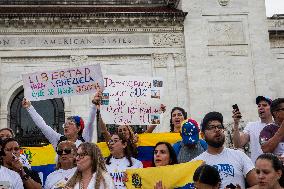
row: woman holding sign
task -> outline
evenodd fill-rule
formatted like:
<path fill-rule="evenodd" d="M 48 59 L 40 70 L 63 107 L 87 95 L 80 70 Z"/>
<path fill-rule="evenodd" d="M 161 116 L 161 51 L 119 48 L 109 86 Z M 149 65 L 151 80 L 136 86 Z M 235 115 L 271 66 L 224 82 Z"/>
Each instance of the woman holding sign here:
<path fill-rule="evenodd" d="M 35 123 L 39 128 L 48 140 L 52 145 L 55 150 L 59 142 L 66 140 L 74 142 L 77 148 L 82 142 L 89 142 L 92 140 L 93 132 L 93 125 L 96 115 L 96 105 L 95 105 L 97 101 L 100 97 L 101 93 L 99 90 L 95 95 L 92 101 L 93 105 L 92 105 L 87 125 L 85 126 L 83 119 L 79 116 L 72 116 L 68 117 L 66 121 L 63 125 L 64 129 L 64 135 L 62 135 L 53 130 L 50 126 L 49 127 L 40 115 L 39 115 L 31 104 L 31 102 L 24 98 L 22 102 L 22 106 L 26 109 Z"/>

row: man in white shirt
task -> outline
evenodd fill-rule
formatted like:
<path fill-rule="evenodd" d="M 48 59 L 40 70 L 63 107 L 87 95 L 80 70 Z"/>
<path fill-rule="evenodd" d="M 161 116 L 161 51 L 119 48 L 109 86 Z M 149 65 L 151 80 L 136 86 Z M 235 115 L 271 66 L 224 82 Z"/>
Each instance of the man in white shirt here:
<path fill-rule="evenodd" d="M 255 122 L 249 122 L 241 133 L 239 130 L 239 123 L 241 118 L 241 114 L 240 111 L 236 110 L 233 111 L 234 126 L 233 133 L 233 142 L 235 147 L 237 148 L 241 148 L 250 141 L 250 143 L 251 159 L 254 164 L 256 160 L 259 155 L 263 153 L 263 152 L 259 143 L 259 137 L 260 133 L 265 126 L 273 122 L 272 117 L 270 110 L 270 106 L 272 102 L 273 101 L 269 98 L 264 96 L 259 96 L 256 98 L 256 102 L 258 109 L 258 113 L 260 120 Z"/>
<path fill-rule="evenodd" d="M 250 187 L 257 184 L 256 180 L 256 175 L 253 164 L 249 157 L 242 152 L 238 150 L 229 149 L 224 147 L 225 138 L 223 121 L 223 117 L 221 113 L 217 112 L 210 112 L 206 114 L 202 122 L 201 127 L 202 134 L 204 137 L 208 145 L 208 149 L 200 155 L 193 160 L 202 160 L 206 163 L 216 168 L 219 172 L 221 179 L 221 187 L 219 188 L 224 188 L 228 185 L 232 184 L 236 186 L 238 185 L 242 188 L 245 188 L 245 180 Z"/>

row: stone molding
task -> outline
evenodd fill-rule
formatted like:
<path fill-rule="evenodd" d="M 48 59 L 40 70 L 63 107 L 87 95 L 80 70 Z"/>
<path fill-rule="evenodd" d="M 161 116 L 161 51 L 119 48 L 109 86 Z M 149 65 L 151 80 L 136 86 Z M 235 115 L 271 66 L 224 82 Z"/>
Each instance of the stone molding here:
<path fill-rule="evenodd" d="M 88 56 L 86 55 L 78 55 L 80 56 L 76 55 L 71 55 L 70 58 L 70 62 L 71 66 L 74 65 L 78 67 L 82 66 L 87 63 L 88 59 Z"/>
<path fill-rule="evenodd" d="M 26 65 L 27 64 L 39 64 L 39 62 L 47 62 L 64 63 L 68 62 L 68 58 L 70 57 L 64 56 L 55 56 L 53 57 L 2 57 L 1 59 L 1 63 L 7 63 L 9 64 L 14 63 Z"/>
<path fill-rule="evenodd" d="M 184 45 L 184 38 L 183 33 L 162 33 L 158 34 L 154 34 L 153 37 L 153 42 L 154 46 L 164 46 L 162 47 L 169 46 L 169 47 L 178 46 L 183 47 Z"/>
<path fill-rule="evenodd" d="M 222 6 L 227 6 L 230 0 L 218 0 L 219 4 Z"/>
<path fill-rule="evenodd" d="M 153 61 L 154 67 L 155 68 L 166 68 L 167 66 L 167 61 L 169 57 L 170 54 L 166 53 L 164 54 L 152 54 Z"/>
<path fill-rule="evenodd" d="M 176 32 L 183 32 L 184 29 L 183 26 L 157 27 L 134 27 L 109 27 L 105 28 L 105 27 L 100 28 L 100 27 L 78 28 L 72 28 L 68 29 L 64 28 L 58 28 L 54 29 L 50 28 L 29 28 L 31 29 L 23 28 L 8 28 L 2 27 L 2 29 L 0 25 L 0 34 L 5 35 L 18 35 L 22 34 L 26 35 L 43 34 L 87 34 L 91 33 L 93 34 L 116 33 L 127 33 L 131 32 L 140 33 L 155 33 Z"/>
<path fill-rule="evenodd" d="M 173 56 L 174 62 L 174 66 L 177 67 L 185 67 L 186 65 L 185 58 L 185 54 L 183 53 L 174 53 Z"/>
<path fill-rule="evenodd" d="M 116 14 L 109 16 L 107 14 L 91 15 L 93 14 L 85 15 L 72 15 L 74 14 L 66 15 L 58 15 L 54 14 L 46 15 L 20 15 L 0 14 L 0 28 L 5 31 L 5 28 L 9 28 L 8 32 L 18 31 L 24 32 L 32 28 L 34 31 L 41 32 L 47 30 L 51 31 L 55 29 L 62 29 L 68 30 L 72 29 L 76 31 L 81 30 L 96 29 L 100 29 L 104 28 L 103 32 L 104 31 L 113 31 L 111 32 L 124 31 L 119 28 L 125 28 L 129 31 L 130 29 L 136 32 L 136 28 L 143 28 L 144 32 L 152 29 L 151 27 L 167 28 L 178 27 L 182 27 L 184 21 L 185 15 L 182 13 L 178 13 L 182 15 L 172 15 L 168 13 L 160 14 L 155 15 L 155 13 L 140 15 L 139 14 L 135 15 L 125 13 L 120 15 Z"/>

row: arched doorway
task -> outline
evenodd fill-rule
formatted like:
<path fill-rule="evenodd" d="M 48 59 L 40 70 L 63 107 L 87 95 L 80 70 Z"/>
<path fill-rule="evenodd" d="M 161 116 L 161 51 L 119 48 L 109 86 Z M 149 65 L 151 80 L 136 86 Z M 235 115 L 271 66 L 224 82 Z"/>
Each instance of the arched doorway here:
<path fill-rule="evenodd" d="M 19 141 L 22 146 L 42 146 L 48 144 L 48 141 L 32 120 L 27 111 L 23 108 L 21 104 L 24 97 L 24 91 L 22 88 L 15 96 L 11 101 L 10 110 L 10 127 L 15 133 L 16 137 Z M 40 115 L 42 116 L 46 123 L 59 133 L 63 133 L 63 128 L 62 126 L 65 120 L 64 108 L 64 104 L 62 99 L 50 99 L 48 100 L 32 102 L 32 104 Z"/>

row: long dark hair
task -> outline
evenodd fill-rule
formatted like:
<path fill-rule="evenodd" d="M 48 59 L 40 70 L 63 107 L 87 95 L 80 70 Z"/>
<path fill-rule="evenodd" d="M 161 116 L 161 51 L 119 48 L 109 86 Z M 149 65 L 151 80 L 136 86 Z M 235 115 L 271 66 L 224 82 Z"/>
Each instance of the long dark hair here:
<path fill-rule="evenodd" d="M 125 147 L 123 152 L 125 156 L 129 162 L 128 168 L 129 167 L 133 166 L 133 163 L 131 159 L 132 155 L 131 151 L 131 147 L 129 145 L 128 140 L 121 134 L 115 133 L 113 134 L 112 133 L 112 137 L 114 135 L 117 135 L 121 141 L 123 143 L 121 144 L 126 144 L 126 147 Z M 111 153 L 106 159 L 106 164 L 109 165 L 111 164 L 110 160 L 113 156 Z"/>
<path fill-rule="evenodd" d="M 172 119 L 172 115 L 175 110 L 177 110 L 181 111 L 182 115 L 183 115 L 184 119 L 187 119 L 187 114 L 185 110 L 183 108 L 179 107 L 174 107 L 171 111 L 170 117 L 171 115 L 170 122 L 170 132 L 173 132 L 174 130 L 174 125 Z"/>
<path fill-rule="evenodd" d="M 283 162 L 279 160 L 279 158 L 275 155 L 271 153 L 266 153 L 259 155 L 256 161 L 260 159 L 262 159 L 270 161 L 274 170 L 277 171 L 281 170 L 282 172 L 280 179 L 278 181 L 281 187 L 284 187 L 284 169 Z"/>
<path fill-rule="evenodd" d="M 13 142 L 17 142 L 19 146 L 19 141 L 18 143 L 17 139 L 13 138 L 7 138 L 3 140 L 1 144 L 0 151 L 0 165 L 3 165 L 3 156 L 6 156 L 4 149 L 8 143 Z"/>
<path fill-rule="evenodd" d="M 153 151 L 152 160 L 152 166 L 156 167 L 155 166 L 154 157 L 155 150 L 157 147 L 157 146 L 165 144 L 163 145 L 167 145 L 166 146 L 169 152 L 170 158 L 169 166 L 170 165 L 178 164 L 177 157 L 175 152 L 173 148 L 170 143 L 166 142 L 158 142 L 155 146 Z"/>

